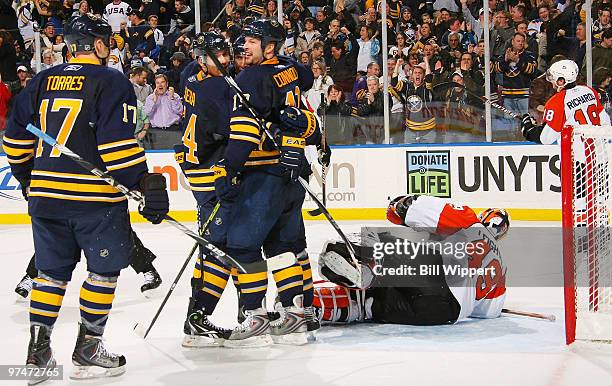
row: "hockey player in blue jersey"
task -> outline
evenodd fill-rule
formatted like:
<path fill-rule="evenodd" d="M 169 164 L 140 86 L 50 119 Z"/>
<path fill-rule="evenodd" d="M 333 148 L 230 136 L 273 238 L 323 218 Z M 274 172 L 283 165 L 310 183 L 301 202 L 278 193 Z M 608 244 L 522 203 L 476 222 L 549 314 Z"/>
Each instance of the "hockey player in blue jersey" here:
<path fill-rule="evenodd" d="M 265 118 L 280 147 L 280 152 L 266 136 L 256 117 L 234 96 L 228 145 L 218 166 L 224 169 L 225 175 L 215 180 L 215 191 L 220 200 L 233 202 L 232 211 L 221 220 L 227 224 L 227 251 L 242 262 L 253 262 L 262 259 L 261 248 L 268 257 L 287 252 L 299 253 L 303 250 L 301 222 L 301 209 L 305 192 L 297 180 L 303 169 L 309 167 L 304 155 L 304 145 L 321 141 L 317 118 L 301 105 L 301 93 L 311 87 L 313 81 L 312 72 L 288 57 L 278 57 L 278 51 L 285 39 L 284 28 L 274 20 L 261 19 L 253 22 L 243 29 L 246 66 L 235 79 L 260 116 Z M 278 289 L 280 319 L 270 322 L 264 300 L 267 287 L 267 272 L 238 274 L 238 279 L 246 318 L 223 344 L 227 347 L 243 347 L 264 346 L 273 343 L 306 344 L 306 322 L 304 317 L 303 298 L 304 277 L 300 263 L 272 273 Z"/>
<path fill-rule="evenodd" d="M 220 175 L 221 170 L 214 165 L 221 159 L 229 138 L 229 123 L 233 100 L 230 89 L 212 60 L 207 57 L 206 48 L 214 54 L 221 65 L 228 68 L 230 60 L 230 46 L 220 34 L 213 32 L 199 33 L 194 39 L 193 50 L 200 67 L 200 72 L 186 79 L 184 89 L 184 112 L 182 144 L 175 146 L 176 158 L 187 179 L 198 206 L 198 221 L 201 227 L 211 215 L 217 203 L 214 182 Z M 202 250 L 196 263 L 192 280 L 192 293 L 184 326 L 183 347 L 203 347 L 221 345 L 232 331 L 215 326 L 209 319 L 219 300 L 227 283 L 232 269 L 213 257 L 203 255 Z M 219 248 L 224 249 L 227 223 L 216 220 L 226 217 L 231 208 L 231 202 L 223 201 L 204 235 Z"/>
<path fill-rule="evenodd" d="M 165 179 L 161 174 L 148 174 L 145 154 L 134 139 L 136 100 L 132 85 L 122 74 L 102 64 L 109 54 L 111 28 L 104 20 L 89 14 L 70 19 L 64 30 L 66 41 L 73 57 L 69 63 L 55 66 L 38 74 L 18 96 L 6 130 L 3 146 L 13 174 L 27 190 L 29 213 L 31 217 L 38 275 L 34 282 L 30 305 L 30 342 L 28 348 L 27 365 L 34 368 L 54 368 L 56 364 L 50 345 L 50 336 L 59 313 L 66 288 L 83 251 L 87 260 L 88 275 L 80 290 L 80 322 L 72 361 L 75 366 L 70 376 L 77 379 L 120 375 L 125 371 L 126 357 L 106 351 L 102 338 L 111 308 L 120 271 L 129 265 L 132 242 L 126 197 L 99 177 L 84 172 L 80 166 L 25 130 L 30 122 L 102 170 L 106 170 L 124 186 L 141 191 L 145 201 L 139 211 L 146 219 L 156 224 L 161 222 L 169 207 Z M 32 380 L 35 384 L 46 379 L 43 375 Z"/>

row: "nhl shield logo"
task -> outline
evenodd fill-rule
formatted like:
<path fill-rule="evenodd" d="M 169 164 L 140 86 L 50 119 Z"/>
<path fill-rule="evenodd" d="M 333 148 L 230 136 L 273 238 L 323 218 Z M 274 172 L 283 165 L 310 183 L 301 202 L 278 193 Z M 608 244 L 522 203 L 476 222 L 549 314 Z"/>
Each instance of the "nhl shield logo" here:
<path fill-rule="evenodd" d="M 219 226 L 222 225 L 223 222 L 221 218 L 220 217 L 216 217 L 215 220 L 215 225 Z"/>
<path fill-rule="evenodd" d="M 106 257 L 110 254 L 109 253 L 108 249 L 101 249 L 99 253 L 100 257 Z"/>

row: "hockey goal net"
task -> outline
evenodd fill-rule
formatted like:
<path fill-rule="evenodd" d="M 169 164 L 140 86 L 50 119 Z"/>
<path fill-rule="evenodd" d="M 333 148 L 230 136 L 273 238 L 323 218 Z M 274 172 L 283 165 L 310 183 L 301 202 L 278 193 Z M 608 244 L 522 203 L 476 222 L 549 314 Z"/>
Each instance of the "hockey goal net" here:
<path fill-rule="evenodd" d="M 612 245 L 611 232 L 612 196 L 611 191 L 612 177 L 612 126 L 577 126 L 563 128 L 561 147 L 561 165 L 563 228 L 564 276 L 566 340 L 568 345 L 577 340 L 612 342 Z"/>

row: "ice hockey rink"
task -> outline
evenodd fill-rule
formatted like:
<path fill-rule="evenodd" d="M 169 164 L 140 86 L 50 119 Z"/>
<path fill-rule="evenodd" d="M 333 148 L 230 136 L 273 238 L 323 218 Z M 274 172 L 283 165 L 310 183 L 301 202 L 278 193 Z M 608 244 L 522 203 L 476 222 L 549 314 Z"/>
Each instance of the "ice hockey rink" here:
<path fill-rule="evenodd" d="M 44 384 L 115 385 L 438 385 L 452 386 L 497 385 L 545 386 L 578 385 L 612 385 L 612 344 L 577 343 L 569 347 L 564 344 L 563 288 L 509 288 L 506 307 L 526 311 L 555 314 L 558 320 L 552 322 L 506 315 L 494 320 L 472 320 L 449 326 L 423 327 L 367 324 L 325 327 L 318 332 L 316 343 L 300 347 L 274 345 L 268 348 L 238 350 L 225 348 L 187 349 L 181 347 L 182 327 L 190 291 L 189 282 L 192 266 L 187 270 L 146 341 L 132 332 L 136 322 L 148 324 L 192 246 L 192 241 L 168 224 L 156 226 L 138 222 L 134 227 L 145 245 L 157 254 L 156 266 L 165 281 L 157 298 L 148 300 L 139 291 L 143 279 L 129 268 L 123 271 L 105 335 L 110 350 L 126 355 L 128 369 L 123 376 L 104 380 L 70 381 L 67 376 L 72 366 L 70 360 L 79 321 L 78 292 L 85 275 L 84 264 L 80 264 L 68 289 L 52 338 L 56 358 L 64 367 L 64 381 L 49 381 Z M 0 230 L 3 264 L 0 276 L 4 289 L 0 294 L 3 312 L 0 321 L 0 364 L 19 365 L 24 364 L 29 336 L 27 303 L 16 303 L 13 289 L 23 275 L 27 262 L 33 251 L 31 234 L 29 225 L 1 225 Z M 332 228 L 324 221 L 308 221 L 307 226 L 309 252 L 315 266 L 319 251 L 325 240 L 336 236 Z M 237 300 L 231 280 L 212 319 L 228 327 L 235 325 Z M 537 240 L 515 240 L 510 229 L 509 236 L 500 241 L 501 254 L 513 248 L 524 248 Z M 358 232 L 362 225 L 383 225 L 383 222 L 344 221 L 339 223 L 346 232 Z M 532 222 L 525 223 L 513 222 L 512 226 L 536 225 Z M 562 270 L 560 255 L 557 270 Z"/>

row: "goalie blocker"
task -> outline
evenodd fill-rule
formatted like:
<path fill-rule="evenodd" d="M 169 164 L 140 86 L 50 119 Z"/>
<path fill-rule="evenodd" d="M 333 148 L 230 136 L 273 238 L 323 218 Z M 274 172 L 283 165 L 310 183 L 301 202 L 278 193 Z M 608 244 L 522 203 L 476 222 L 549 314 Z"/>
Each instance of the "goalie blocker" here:
<path fill-rule="evenodd" d="M 394 223 L 430 233 L 430 239 L 455 244 L 471 242 L 484 248 L 484 253 L 460 259 L 444 250 L 423 248 L 415 255 L 409 258 L 404 254 L 387 254 L 381 259 L 372 259 L 374 243 L 393 244 L 404 241 L 393 228 L 384 232 L 372 232 L 355 244 L 360 266 L 355 268 L 352 264 L 345 243 L 338 241 L 326 242 L 319 260 L 319 269 L 322 276 L 338 286 L 315 286 L 315 304 L 320 319 L 325 323 L 345 323 L 366 320 L 382 323 L 418 325 L 433 325 L 452 324 L 469 317 L 484 318 L 495 318 L 500 315 L 505 298 L 505 280 L 506 268 L 500 256 L 497 240 L 505 235 L 509 227 L 509 216 L 504 209 L 488 209 L 477 216 L 470 207 L 450 204 L 439 198 L 424 196 L 404 196 L 393 200 L 389 206 L 387 218 Z M 427 275 L 409 275 L 408 281 L 392 281 L 397 279 L 380 275 L 381 269 L 375 266 L 400 267 L 407 273 L 410 268 L 419 273 L 419 267 L 426 266 L 429 270 Z M 443 269 L 454 265 L 464 268 L 480 268 L 477 274 L 467 276 L 451 274 Z M 359 275 L 361 288 L 350 287 L 351 275 Z"/>

